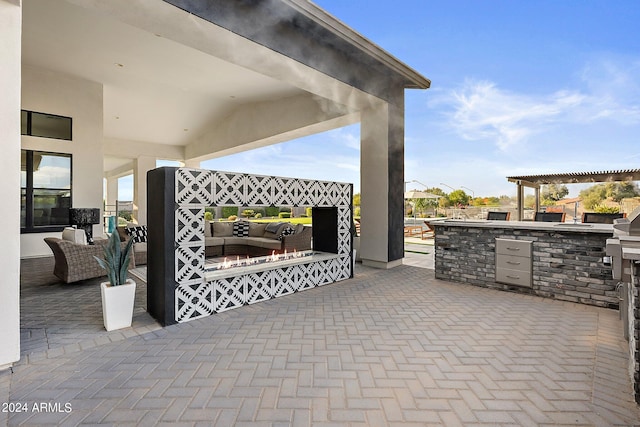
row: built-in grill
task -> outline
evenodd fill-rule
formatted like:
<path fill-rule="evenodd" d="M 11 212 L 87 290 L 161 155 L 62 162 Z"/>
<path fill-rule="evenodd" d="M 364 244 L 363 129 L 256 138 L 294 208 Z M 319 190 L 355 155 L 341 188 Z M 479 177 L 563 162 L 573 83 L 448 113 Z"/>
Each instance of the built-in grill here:
<path fill-rule="evenodd" d="M 612 269 L 613 278 L 619 281 L 620 316 L 623 321 L 624 336 L 629 342 L 629 350 L 630 354 L 629 367 L 631 379 L 633 383 L 635 400 L 640 403 L 640 348 L 637 341 L 640 337 L 640 323 L 638 318 L 640 314 L 635 308 L 640 307 L 639 294 L 635 291 L 640 284 L 640 207 L 634 210 L 628 217 L 614 220 L 614 233 L 612 238 L 607 239 L 605 263 L 610 261 Z"/>

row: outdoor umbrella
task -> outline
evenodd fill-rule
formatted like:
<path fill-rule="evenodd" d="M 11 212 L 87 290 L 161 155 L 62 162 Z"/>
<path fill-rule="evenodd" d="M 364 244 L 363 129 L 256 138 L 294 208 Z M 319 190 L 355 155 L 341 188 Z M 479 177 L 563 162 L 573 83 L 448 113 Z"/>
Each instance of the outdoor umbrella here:
<path fill-rule="evenodd" d="M 416 190 L 412 190 L 404 193 L 404 198 L 407 199 L 439 199 L 441 196 L 426 192 L 424 192 Z"/>

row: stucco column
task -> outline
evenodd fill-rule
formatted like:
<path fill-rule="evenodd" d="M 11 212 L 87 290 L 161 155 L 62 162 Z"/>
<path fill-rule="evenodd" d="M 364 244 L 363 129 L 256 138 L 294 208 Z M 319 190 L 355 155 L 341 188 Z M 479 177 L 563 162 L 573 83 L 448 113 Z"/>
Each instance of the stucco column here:
<path fill-rule="evenodd" d="M 20 358 L 19 274 L 20 268 L 20 151 L 21 147 L 20 126 L 21 92 L 21 9 L 19 0 L 0 0 L 0 74 L 0 139 L 2 143 L 2 156 L 0 156 L 0 189 L 3 201 L 3 207 L 0 211 L 0 222 L 3 226 L 3 238 L 0 247 L 0 258 L 2 262 L 2 273 L 0 275 L 0 337 L 0 370 L 6 369 Z"/>
<path fill-rule="evenodd" d="M 156 168 L 156 158 L 149 156 L 139 156 L 134 162 L 134 211 L 134 215 L 139 224 L 147 224 L 147 173 L 148 171 Z"/>
<path fill-rule="evenodd" d="M 112 206 L 115 210 L 115 206 L 118 199 L 118 177 L 107 177 L 106 180 L 106 198 L 105 202 L 107 206 L 108 211 Z"/>
<path fill-rule="evenodd" d="M 401 264 L 404 253 L 403 220 L 404 144 L 404 115 L 402 89 L 400 89 L 397 101 L 393 104 L 381 102 L 361 112 L 361 234 L 360 251 L 363 264 L 379 268 L 391 268 Z"/>

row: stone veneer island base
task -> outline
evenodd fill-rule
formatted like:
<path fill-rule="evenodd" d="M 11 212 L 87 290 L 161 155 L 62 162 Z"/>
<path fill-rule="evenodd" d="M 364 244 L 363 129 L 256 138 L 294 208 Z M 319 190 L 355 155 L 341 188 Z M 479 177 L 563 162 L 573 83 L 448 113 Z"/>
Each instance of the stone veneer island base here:
<path fill-rule="evenodd" d="M 435 228 L 435 276 L 439 279 L 497 289 L 520 292 L 562 300 L 615 309 L 619 306 L 618 292 L 616 291 L 617 281 L 612 278 L 611 268 L 604 265 L 602 259 L 605 254 L 606 239 L 613 236 L 613 226 L 608 224 L 588 224 L 550 223 L 519 221 L 490 221 L 434 220 L 429 223 Z"/>

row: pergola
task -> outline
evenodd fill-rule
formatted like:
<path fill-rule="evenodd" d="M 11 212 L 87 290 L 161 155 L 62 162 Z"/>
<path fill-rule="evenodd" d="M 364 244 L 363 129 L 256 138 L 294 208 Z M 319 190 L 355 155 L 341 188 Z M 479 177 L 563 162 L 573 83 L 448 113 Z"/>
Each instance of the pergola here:
<path fill-rule="evenodd" d="M 523 220 L 524 202 L 524 187 L 534 188 L 535 192 L 535 210 L 538 211 L 540 206 L 540 185 L 557 184 L 590 183 L 605 182 L 640 181 L 640 169 L 629 169 L 627 170 L 604 171 L 588 172 L 576 172 L 534 175 L 524 175 L 507 177 L 508 181 L 517 184 L 517 208 L 519 221 Z"/>

